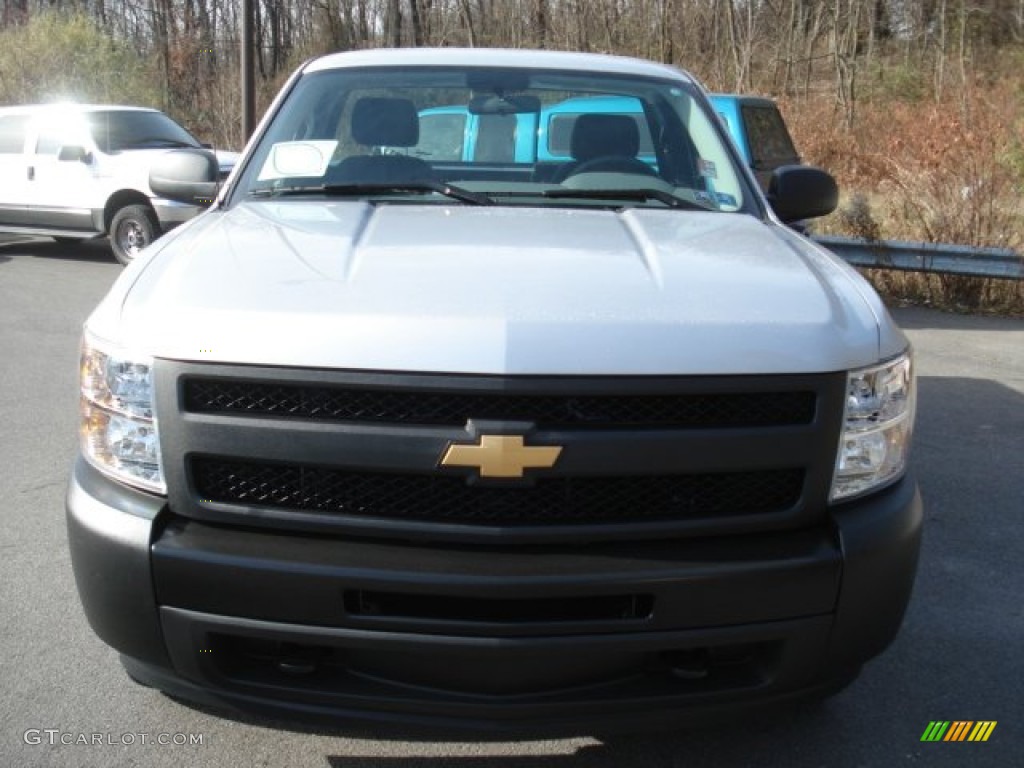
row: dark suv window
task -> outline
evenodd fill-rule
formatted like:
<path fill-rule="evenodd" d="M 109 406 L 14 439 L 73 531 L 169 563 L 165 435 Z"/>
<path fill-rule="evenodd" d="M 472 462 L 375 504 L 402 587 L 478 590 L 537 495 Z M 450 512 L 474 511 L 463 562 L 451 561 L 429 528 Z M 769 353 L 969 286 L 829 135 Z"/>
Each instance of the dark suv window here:
<path fill-rule="evenodd" d="M 131 149 L 187 147 L 199 147 L 199 142 L 184 129 L 162 112 L 127 111 L 113 110 L 109 111 L 90 112 L 86 116 L 87 124 L 97 147 L 106 154 Z"/>
<path fill-rule="evenodd" d="M 800 159 L 780 113 L 774 106 L 765 106 L 741 105 L 743 119 L 747 129 L 752 165 L 755 170 L 769 171 L 783 165 L 798 164 Z"/>
<path fill-rule="evenodd" d="M 26 130 L 29 118 L 23 114 L 0 117 L 0 154 L 21 154 L 24 147 Z"/>

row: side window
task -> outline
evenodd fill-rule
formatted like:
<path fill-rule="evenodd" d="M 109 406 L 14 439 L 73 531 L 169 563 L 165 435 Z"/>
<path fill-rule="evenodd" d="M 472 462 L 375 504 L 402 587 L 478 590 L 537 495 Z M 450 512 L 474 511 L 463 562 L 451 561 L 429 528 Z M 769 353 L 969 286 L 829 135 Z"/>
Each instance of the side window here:
<path fill-rule="evenodd" d="M 457 113 L 449 114 L 421 114 L 419 124 L 419 143 L 408 153 L 429 161 L 462 161 L 466 115 Z"/>
<path fill-rule="evenodd" d="M 638 156 L 654 156 L 654 150 L 653 141 L 646 117 L 642 114 L 636 114 L 632 116 L 637 123 L 639 138 L 639 145 Z"/>
<path fill-rule="evenodd" d="M 510 163 L 515 161 L 516 131 L 518 122 L 517 115 L 513 114 L 504 115 L 500 114 L 485 114 L 479 116 L 478 127 L 478 134 L 474 154 L 474 160 L 478 162 L 493 162 Z"/>
<path fill-rule="evenodd" d="M 29 149 L 37 156 L 43 156 L 56 157 L 61 149 L 66 146 L 77 145 L 84 145 L 84 140 L 82 126 L 77 115 L 68 113 L 55 116 L 45 115 L 35 121 L 31 127 L 30 134 L 35 133 L 34 147 Z"/>
<path fill-rule="evenodd" d="M 766 107 L 743 105 L 741 109 L 746 128 L 752 164 L 755 169 L 768 171 L 782 165 L 798 163 L 799 157 L 781 115 L 775 107 Z"/>
<path fill-rule="evenodd" d="M 0 154 L 21 154 L 23 151 L 28 120 L 28 116 L 20 115 L 0 116 Z"/>
<path fill-rule="evenodd" d="M 35 155 L 56 155 L 63 142 L 62 132 L 49 125 L 41 128 L 38 134 L 35 150 Z"/>
<path fill-rule="evenodd" d="M 569 157 L 570 150 L 572 130 L 578 115 L 574 114 L 558 114 L 550 117 L 547 134 L 548 150 L 551 155 L 556 156 Z"/>

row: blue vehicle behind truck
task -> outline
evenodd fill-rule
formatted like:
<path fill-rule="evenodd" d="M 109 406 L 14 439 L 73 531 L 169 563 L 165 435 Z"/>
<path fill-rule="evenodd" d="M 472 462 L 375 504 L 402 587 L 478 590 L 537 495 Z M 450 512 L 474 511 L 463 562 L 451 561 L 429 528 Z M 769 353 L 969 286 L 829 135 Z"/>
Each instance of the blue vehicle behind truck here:
<path fill-rule="evenodd" d="M 539 110 L 504 113 L 474 111 L 471 107 L 455 105 L 426 109 L 420 112 L 420 142 L 402 153 L 420 157 L 431 162 L 456 162 L 532 164 L 542 171 L 549 162 L 551 169 L 571 161 L 570 143 L 574 122 L 583 114 L 611 114 L 632 116 L 636 120 L 640 139 L 638 158 L 656 167 L 652 138 L 639 100 L 631 97 L 603 96 L 570 98 Z M 769 98 L 732 94 L 710 94 L 710 102 L 726 127 L 740 154 L 765 189 L 773 170 L 781 166 L 800 164 L 801 160 L 777 104 Z"/>
<path fill-rule="evenodd" d="M 731 94 L 710 94 L 710 100 L 713 107 L 726 126 L 742 157 L 752 169 L 762 187 L 766 189 L 773 170 L 782 166 L 803 164 L 778 106 L 771 98 Z"/>

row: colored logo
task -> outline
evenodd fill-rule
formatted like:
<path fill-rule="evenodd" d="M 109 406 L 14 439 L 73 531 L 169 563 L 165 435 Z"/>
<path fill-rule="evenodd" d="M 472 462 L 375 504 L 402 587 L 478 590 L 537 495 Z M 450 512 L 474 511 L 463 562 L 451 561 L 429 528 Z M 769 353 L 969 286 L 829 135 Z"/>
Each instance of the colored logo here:
<path fill-rule="evenodd" d="M 921 742 L 952 741 L 962 742 L 967 741 L 988 741 L 998 721 L 930 721 L 921 738 Z"/>
<path fill-rule="evenodd" d="M 526 469 L 553 467 L 562 450 L 562 446 L 528 446 L 524 444 L 524 438 L 519 435 L 482 435 L 477 444 L 450 444 L 440 462 L 445 467 L 469 467 L 476 468 L 482 478 L 523 478 Z"/>

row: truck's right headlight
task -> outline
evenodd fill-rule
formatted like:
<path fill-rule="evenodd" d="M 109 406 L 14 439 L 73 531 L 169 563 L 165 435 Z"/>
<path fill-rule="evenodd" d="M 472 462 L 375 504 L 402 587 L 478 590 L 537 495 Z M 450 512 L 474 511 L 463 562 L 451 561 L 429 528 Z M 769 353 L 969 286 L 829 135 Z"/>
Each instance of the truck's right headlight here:
<path fill-rule="evenodd" d="M 906 470 L 911 439 L 915 408 L 916 390 L 911 357 L 909 351 L 899 357 L 881 365 L 849 372 L 843 426 L 830 495 L 830 501 L 840 501 L 875 490 L 898 479 Z"/>
<path fill-rule="evenodd" d="M 161 461 L 158 431 L 153 406 L 152 359 L 107 345 L 90 336 L 87 331 L 82 340 L 80 377 L 81 397 L 81 449 L 86 459 L 103 472 L 125 483 L 159 493 L 166 493 Z"/>

